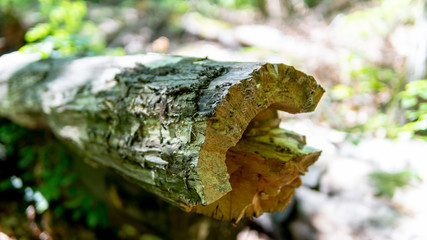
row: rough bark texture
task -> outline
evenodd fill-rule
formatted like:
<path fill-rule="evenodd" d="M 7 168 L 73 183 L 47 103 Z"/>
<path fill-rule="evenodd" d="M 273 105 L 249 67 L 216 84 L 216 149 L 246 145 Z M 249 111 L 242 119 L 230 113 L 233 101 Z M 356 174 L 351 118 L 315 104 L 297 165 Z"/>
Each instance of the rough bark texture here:
<path fill-rule="evenodd" d="M 277 109 L 293 113 L 313 111 L 324 91 L 312 77 L 283 64 L 216 62 L 212 60 L 159 55 L 141 55 L 118 57 L 97 57 L 73 59 L 40 60 L 38 56 L 14 53 L 0 57 L 0 114 L 28 127 L 49 128 L 60 138 L 70 143 L 92 160 L 115 169 L 121 174 L 173 204 L 184 206 L 188 210 L 226 220 L 238 220 L 245 215 L 258 215 L 265 211 L 282 210 L 292 195 L 294 187 L 299 185 L 299 177 L 321 152 L 306 147 L 303 137 L 278 129 Z"/>

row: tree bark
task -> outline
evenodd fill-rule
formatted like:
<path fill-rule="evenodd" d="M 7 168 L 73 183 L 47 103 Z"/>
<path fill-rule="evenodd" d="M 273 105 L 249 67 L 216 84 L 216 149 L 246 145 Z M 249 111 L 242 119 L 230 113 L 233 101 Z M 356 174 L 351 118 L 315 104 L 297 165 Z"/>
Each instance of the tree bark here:
<path fill-rule="evenodd" d="M 296 113 L 313 111 L 324 92 L 312 77 L 284 64 L 217 62 L 206 59 L 189 58 L 151 54 L 117 57 L 94 57 L 67 59 L 50 59 L 42 60 L 36 55 L 25 55 L 14 53 L 0 57 L 0 115 L 31 128 L 49 128 L 59 138 L 69 143 L 80 153 L 96 162 L 113 168 L 126 178 L 133 181 L 172 204 L 179 205 L 190 211 L 197 212 L 220 219 L 237 221 L 244 216 L 259 215 L 266 211 L 276 211 L 284 208 L 300 182 L 299 177 L 320 155 L 320 151 L 305 147 L 305 138 L 278 128 L 279 121 L 276 110 Z"/>

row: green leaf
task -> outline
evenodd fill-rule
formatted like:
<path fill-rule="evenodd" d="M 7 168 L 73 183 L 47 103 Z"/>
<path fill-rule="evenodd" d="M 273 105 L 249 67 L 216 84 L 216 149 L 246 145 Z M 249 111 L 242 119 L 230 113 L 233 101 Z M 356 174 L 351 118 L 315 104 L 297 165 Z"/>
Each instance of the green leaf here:
<path fill-rule="evenodd" d="M 23 180 L 24 181 L 30 182 L 34 180 L 34 175 L 30 172 L 24 172 L 21 176 L 21 177 Z"/>
<path fill-rule="evenodd" d="M 86 192 L 85 195 L 85 196 L 82 202 L 82 203 L 81 207 L 86 210 L 88 210 L 92 209 L 92 208 L 94 201 L 93 197 L 92 196 L 87 194 Z"/>
<path fill-rule="evenodd" d="M 71 174 L 66 175 L 65 177 L 61 178 L 60 183 L 61 186 L 64 187 L 65 187 L 71 184 L 77 180 L 77 175 Z"/>
<path fill-rule="evenodd" d="M 336 84 L 332 89 L 332 97 L 337 100 L 342 100 L 350 98 L 353 96 L 353 88 L 350 87 L 342 84 Z"/>
<path fill-rule="evenodd" d="M 95 228 L 97 226 L 98 222 L 98 217 L 96 212 L 94 211 L 90 211 L 87 216 L 86 218 L 86 222 L 89 227 L 91 228 Z"/>
<path fill-rule="evenodd" d="M 80 209 L 81 205 L 82 205 L 85 198 L 85 196 L 83 195 L 77 195 L 72 199 L 68 201 L 65 202 L 64 205 L 66 208 L 75 209 Z"/>
<path fill-rule="evenodd" d="M 414 123 L 414 129 L 418 131 L 422 130 L 426 130 L 427 128 L 427 117 L 425 117 L 421 116 L 419 120 L 415 122 Z"/>
<path fill-rule="evenodd" d="M 19 152 L 20 159 L 19 159 L 17 164 L 18 168 L 23 169 L 25 169 L 30 166 L 31 163 L 33 162 L 35 155 L 33 148 L 31 146 L 27 146 L 20 149 Z"/>
<path fill-rule="evenodd" d="M 414 121 L 418 119 L 420 115 L 419 111 L 415 110 L 408 110 L 405 112 L 405 116 L 408 120 L 413 121 Z"/>
<path fill-rule="evenodd" d="M 10 180 L 8 179 L 6 179 L 1 182 L 0 183 L 0 192 L 3 192 L 4 191 L 12 188 L 12 184 Z"/>
<path fill-rule="evenodd" d="M 374 172 L 370 174 L 370 178 L 377 190 L 377 195 L 384 195 L 390 198 L 394 196 L 395 191 L 399 188 L 403 188 L 409 186 L 413 180 L 421 181 L 421 178 L 415 173 L 409 170 L 405 170 L 400 172 L 392 173 L 381 171 Z"/>
<path fill-rule="evenodd" d="M 56 217 L 60 218 L 62 217 L 65 210 L 60 204 L 59 206 L 55 207 L 55 208 L 53 212 L 53 213 Z"/>
<path fill-rule="evenodd" d="M 72 215 L 72 219 L 75 221 L 79 220 L 83 215 L 84 213 L 84 211 L 80 209 L 75 209 L 77 210 L 73 211 Z"/>
<path fill-rule="evenodd" d="M 402 107 L 407 108 L 409 108 L 415 106 L 418 102 L 417 98 L 415 97 L 406 97 L 408 98 L 403 98 L 401 102 L 402 103 Z"/>
<path fill-rule="evenodd" d="M 54 181 L 49 181 L 44 183 L 40 188 L 40 191 L 46 199 L 50 202 L 59 199 L 61 194 L 61 189 L 59 185 L 53 180 Z"/>
<path fill-rule="evenodd" d="M 28 42 L 33 42 L 44 38 L 50 34 L 51 30 L 51 25 L 48 23 L 41 23 L 39 24 L 38 24 L 33 28 L 28 31 L 25 35 L 25 40 Z"/>
<path fill-rule="evenodd" d="M 98 218 L 99 225 L 103 227 L 107 227 L 109 224 L 109 220 L 106 207 L 105 206 L 102 202 L 98 202 L 96 206 L 96 214 Z"/>

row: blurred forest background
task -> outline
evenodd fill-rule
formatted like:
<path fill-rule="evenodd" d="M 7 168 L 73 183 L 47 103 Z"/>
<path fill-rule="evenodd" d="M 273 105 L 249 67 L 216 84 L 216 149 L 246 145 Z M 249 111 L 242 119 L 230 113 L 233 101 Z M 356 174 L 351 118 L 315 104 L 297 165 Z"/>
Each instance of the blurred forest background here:
<path fill-rule="evenodd" d="M 0 55 L 15 51 L 40 53 L 47 58 L 104 55 L 120 55 L 153 52 L 202 57 L 226 61 L 256 61 L 285 63 L 314 76 L 327 91 L 315 112 L 298 116 L 283 114 L 283 127 L 305 135 L 309 145 L 323 150 L 322 156 L 303 179 L 304 186 L 299 189 L 291 205 L 283 212 L 268 214 L 249 221 L 248 226 L 239 233 L 238 239 L 427 239 L 427 186 L 425 182 L 427 178 L 427 6 L 424 0 L 199 0 L 86 0 L 0 0 Z M 4 119 L 0 119 L 0 239 L 175 239 L 163 231 L 140 227 L 130 222 L 113 220 L 107 210 L 108 206 L 82 180 L 73 166 L 74 156 L 49 133 L 27 130 Z M 107 193 L 119 204 L 114 188 Z M 165 203 L 156 203 L 159 208 L 173 208 Z M 159 216 L 150 215 L 153 224 Z M 179 231 L 189 231 L 184 225 Z"/>

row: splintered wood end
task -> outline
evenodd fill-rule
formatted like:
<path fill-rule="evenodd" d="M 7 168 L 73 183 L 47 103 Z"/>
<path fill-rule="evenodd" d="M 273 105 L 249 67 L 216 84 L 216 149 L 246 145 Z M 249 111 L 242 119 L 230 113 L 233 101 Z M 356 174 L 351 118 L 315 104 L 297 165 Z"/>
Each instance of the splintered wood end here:
<path fill-rule="evenodd" d="M 309 166 L 315 162 L 320 155 L 320 151 L 306 146 L 305 137 L 278 127 L 279 121 L 276 110 L 266 110 L 257 115 L 251 123 L 241 139 L 235 146 L 230 148 L 227 152 L 225 161 L 232 190 L 218 200 L 206 206 L 199 205 L 192 207 L 191 211 L 227 221 L 238 222 L 243 216 L 259 216 L 265 212 L 281 211 L 288 205 L 294 193 L 295 188 L 301 185 L 300 176 L 304 174 Z"/>
<path fill-rule="evenodd" d="M 315 162 L 320 155 L 320 151 L 306 146 L 305 137 L 289 131 L 279 128 L 280 121 L 278 117 L 277 110 L 293 113 L 309 112 L 314 110 L 325 90 L 312 77 L 284 64 L 267 64 L 263 65 L 252 73 L 250 78 L 241 81 L 230 88 L 227 94 L 217 108 L 215 114 L 207 122 L 205 143 L 202 147 L 197 168 L 204 187 L 202 195 L 206 201 L 203 205 L 192 206 L 191 211 L 227 221 L 238 222 L 243 216 L 258 216 L 265 212 L 271 212 L 283 210 L 289 202 L 294 193 L 295 188 L 301 185 L 300 176 L 304 174 L 309 166 Z"/>

